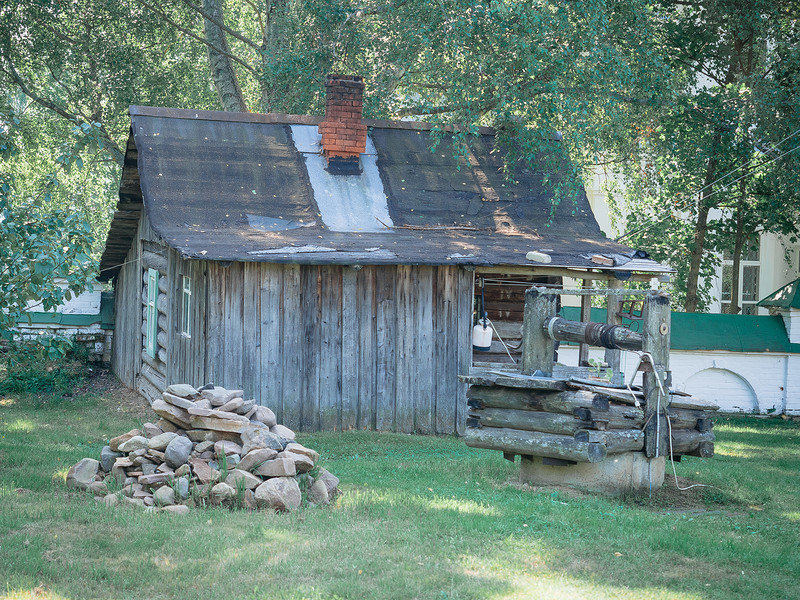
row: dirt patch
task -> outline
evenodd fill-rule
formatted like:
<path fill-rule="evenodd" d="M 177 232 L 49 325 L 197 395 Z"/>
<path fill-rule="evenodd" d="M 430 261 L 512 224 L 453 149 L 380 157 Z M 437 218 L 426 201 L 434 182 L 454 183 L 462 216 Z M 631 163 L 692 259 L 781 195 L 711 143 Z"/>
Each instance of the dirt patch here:
<path fill-rule="evenodd" d="M 145 420 L 155 417 L 150 410 L 149 404 L 140 394 L 121 383 L 117 377 L 108 369 L 98 369 L 91 378 L 86 381 L 83 386 L 75 390 L 75 395 L 96 396 L 110 409 L 120 414 L 128 415 Z"/>

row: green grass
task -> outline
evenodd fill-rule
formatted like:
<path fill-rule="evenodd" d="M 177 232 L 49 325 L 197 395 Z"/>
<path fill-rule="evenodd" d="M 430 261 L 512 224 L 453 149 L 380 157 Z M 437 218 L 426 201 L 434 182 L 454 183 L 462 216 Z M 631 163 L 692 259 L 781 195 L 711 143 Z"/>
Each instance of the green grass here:
<path fill-rule="evenodd" d="M 13 396 L 0 399 L 0 598 L 236 598 L 253 599 L 414 598 L 449 599 L 480 598 L 781 599 L 800 598 L 800 436 L 798 424 L 777 419 L 725 418 L 717 422 L 717 456 L 710 460 L 688 458 L 677 465 L 678 476 L 715 486 L 679 493 L 671 481 L 653 501 L 641 498 L 612 499 L 549 489 L 528 489 L 514 483 L 517 468 L 495 452 L 468 449 L 459 439 L 359 432 L 300 436 L 302 442 L 320 451 L 323 465 L 339 477 L 344 494 L 328 509 L 311 508 L 287 515 L 194 509 L 188 516 L 146 513 L 132 506 L 106 508 L 83 494 L 68 491 L 62 481 L 69 466 L 84 456 L 97 456 L 105 440 L 140 423 L 147 416 L 143 409 L 131 408 L 129 397 L 117 388 L 73 399 L 55 401 Z"/>

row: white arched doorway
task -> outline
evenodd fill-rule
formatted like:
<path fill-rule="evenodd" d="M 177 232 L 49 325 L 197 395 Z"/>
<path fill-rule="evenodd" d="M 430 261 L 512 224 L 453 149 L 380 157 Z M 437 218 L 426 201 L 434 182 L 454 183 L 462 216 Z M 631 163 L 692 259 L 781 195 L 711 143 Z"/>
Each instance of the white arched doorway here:
<path fill-rule="evenodd" d="M 752 386 L 741 376 L 731 370 L 716 368 L 707 368 L 696 373 L 687 380 L 685 386 L 685 391 L 696 397 L 712 401 L 718 404 L 721 411 L 748 412 L 758 411 L 758 398 Z"/>

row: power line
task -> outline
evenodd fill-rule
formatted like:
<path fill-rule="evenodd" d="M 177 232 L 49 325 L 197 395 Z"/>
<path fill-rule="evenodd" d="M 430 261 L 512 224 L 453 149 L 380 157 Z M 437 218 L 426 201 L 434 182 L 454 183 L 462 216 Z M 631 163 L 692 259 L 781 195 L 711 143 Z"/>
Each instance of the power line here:
<path fill-rule="evenodd" d="M 799 145 L 769 160 L 759 163 L 755 168 L 729 183 L 725 184 L 722 190 L 718 190 L 711 193 L 702 200 L 709 198 L 746 177 L 755 173 L 763 167 L 799 149 Z M 643 227 L 623 234 L 614 240 L 618 242 L 623 239 L 632 235 L 646 231 L 663 221 L 673 213 L 670 207 L 663 216 Z M 733 169 L 713 182 L 704 186 L 691 194 L 693 196 L 712 186 L 733 173 L 746 167 L 759 157 L 755 157 L 748 162 Z M 776 148 L 782 143 L 800 133 L 800 129 L 798 129 L 775 144 L 772 148 Z"/>

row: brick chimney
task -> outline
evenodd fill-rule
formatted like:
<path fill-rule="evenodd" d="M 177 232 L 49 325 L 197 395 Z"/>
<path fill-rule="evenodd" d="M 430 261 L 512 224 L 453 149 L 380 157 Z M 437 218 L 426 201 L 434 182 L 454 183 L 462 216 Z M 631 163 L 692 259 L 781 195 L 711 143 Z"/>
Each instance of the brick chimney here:
<path fill-rule="evenodd" d="M 327 158 L 329 171 L 341 174 L 360 174 L 359 156 L 366 149 L 367 128 L 362 122 L 363 95 L 364 85 L 362 76 L 328 75 L 326 79 L 326 118 L 317 126 L 322 139 L 323 154 Z"/>

